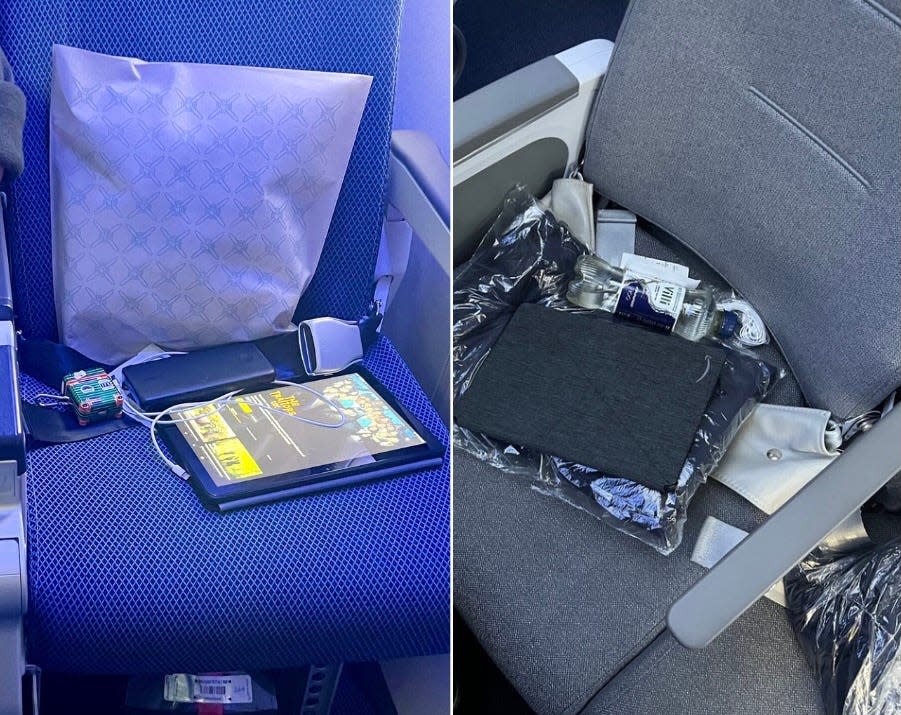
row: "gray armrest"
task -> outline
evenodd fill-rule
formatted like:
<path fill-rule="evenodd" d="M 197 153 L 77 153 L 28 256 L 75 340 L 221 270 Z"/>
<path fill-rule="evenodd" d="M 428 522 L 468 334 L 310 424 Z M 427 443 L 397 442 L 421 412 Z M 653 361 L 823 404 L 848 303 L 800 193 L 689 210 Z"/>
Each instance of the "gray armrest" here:
<path fill-rule="evenodd" d="M 20 473 L 25 471 L 25 448 L 24 425 L 18 393 L 18 373 L 16 353 L 16 338 L 13 319 L 12 290 L 3 217 L 0 212 L 0 461 L 11 460 L 16 462 Z M 5 203 L 5 195 L 0 192 L 0 207 Z"/>
<path fill-rule="evenodd" d="M 585 128 L 598 86 L 607 69 L 614 46 L 607 40 L 592 40 L 536 62 L 454 102 L 454 262 L 460 263 L 469 257 L 486 230 L 497 216 L 505 193 L 515 184 L 522 184 L 535 195 L 544 195 L 554 179 L 561 177 L 569 166 L 577 164 L 582 150 Z"/>
<path fill-rule="evenodd" d="M 668 628 L 682 645 L 693 649 L 705 647 L 756 601 L 846 518 L 860 507 L 901 469 L 901 450 L 898 445 L 901 434 L 901 409 L 893 409 L 872 430 L 858 437 L 844 453 L 735 548 L 707 574 L 673 604 L 668 615 Z"/>
<path fill-rule="evenodd" d="M 11 461 L 0 461 L 0 714 L 21 712 L 22 680 L 26 667 L 24 644 L 23 617 L 27 610 L 27 581 L 26 576 L 23 479 L 18 473 L 16 463 Z"/>
<path fill-rule="evenodd" d="M 25 661 L 23 619 L 27 608 L 26 549 L 24 518 L 24 494 L 25 446 L 24 428 L 19 397 L 15 331 L 13 324 L 12 292 L 3 220 L 0 213 L 0 713 L 20 713 L 22 701 L 22 677 L 25 671 Z M 5 196 L 0 192 L 0 203 L 5 204 Z"/>
<path fill-rule="evenodd" d="M 557 56 L 550 56 L 512 73 L 489 85 L 458 100 L 454 105 L 454 158 L 457 162 L 514 129 L 536 118 L 577 95 L 579 90 L 579 80 Z"/>
<path fill-rule="evenodd" d="M 389 176 L 388 203 L 398 211 L 444 266 L 448 264 L 450 213 L 450 169 L 433 140 L 421 131 L 397 130 L 392 133 L 391 154 L 389 161 Z"/>
<path fill-rule="evenodd" d="M 0 320 L 12 321 L 13 317 L 12 288 L 12 282 L 10 269 L 9 256 L 4 232 L 2 212 L 6 206 L 6 195 L 0 190 Z"/>
<path fill-rule="evenodd" d="M 392 136 L 388 200 L 390 208 L 386 225 L 386 239 L 388 243 L 399 222 L 394 220 L 398 212 L 413 232 L 408 255 L 401 259 L 406 264 L 393 271 L 391 302 L 382 325 L 382 331 L 393 343 L 444 420 L 449 424 L 449 372 L 450 336 L 449 311 L 434 308 L 446 305 L 450 278 L 450 169 L 434 142 L 424 133 L 412 131 L 395 131 Z"/>

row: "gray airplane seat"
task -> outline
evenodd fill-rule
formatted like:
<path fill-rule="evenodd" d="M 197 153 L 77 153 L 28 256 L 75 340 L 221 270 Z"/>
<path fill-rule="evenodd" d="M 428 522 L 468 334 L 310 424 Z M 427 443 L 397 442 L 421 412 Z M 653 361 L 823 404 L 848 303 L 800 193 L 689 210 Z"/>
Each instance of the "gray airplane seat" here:
<path fill-rule="evenodd" d="M 640 216 L 635 252 L 690 264 L 694 277 L 728 284 L 756 305 L 774 340 L 761 355 L 790 371 L 769 401 L 824 408 L 845 419 L 875 407 L 901 384 L 901 243 L 899 239 L 899 85 L 897 71 L 901 37 L 898 0 L 860 0 L 824 4 L 815 0 L 711 3 L 700 0 L 632 0 L 587 131 L 583 174 L 602 195 Z M 547 498 L 458 450 L 454 476 L 455 606 L 489 654 L 537 713 L 630 713 L 779 714 L 824 712 L 818 690 L 782 608 L 761 599 L 707 648 L 689 651 L 666 628 L 667 609 L 706 572 L 689 560 L 702 523 L 708 514 L 751 532 L 767 517 L 737 494 L 716 483 L 705 484 L 691 504 L 682 547 L 666 557 L 561 502 Z"/>

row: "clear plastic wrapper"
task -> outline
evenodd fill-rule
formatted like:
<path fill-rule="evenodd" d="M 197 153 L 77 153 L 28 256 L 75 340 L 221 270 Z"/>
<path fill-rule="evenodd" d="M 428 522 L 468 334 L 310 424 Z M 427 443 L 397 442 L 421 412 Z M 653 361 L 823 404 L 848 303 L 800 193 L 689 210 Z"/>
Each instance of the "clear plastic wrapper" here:
<path fill-rule="evenodd" d="M 468 387 L 474 374 L 520 304 L 530 302 L 558 308 L 568 307 L 565 296 L 578 257 L 588 253 L 588 249 L 548 212 L 542 209 L 534 198 L 519 185 L 508 193 L 501 213 L 472 257 L 455 271 L 453 302 L 453 352 L 455 397 L 463 393 Z"/>
<path fill-rule="evenodd" d="M 619 530 L 638 538 L 666 555 L 680 544 L 689 502 L 697 489 L 715 468 L 739 428 L 779 377 L 774 369 L 748 351 L 726 347 L 727 356 L 715 393 L 703 416 L 682 470 L 663 491 L 516 445 L 506 444 L 455 425 L 454 444 L 500 469 L 532 479 L 536 488 L 585 510 Z M 523 187 L 515 187 L 506 197 L 503 210 L 471 259 L 456 271 L 454 285 L 454 398 L 458 398 L 466 392 L 476 372 L 520 304 L 532 301 L 558 310 L 585 311 L 565 300 L 568 286 L 575 274 L 576 260 L 589 252 L 550 212 L 544 211 Z"/>
<path fill-rule="evenodd" d="M 880 546 L 840 558 L 815 551 L 785 578 L 786 592 L 793 625 L 809 661 L 816 671 L 827 715 L 895 715 L 901 711 L 901 555 L 901 538 Z"/>

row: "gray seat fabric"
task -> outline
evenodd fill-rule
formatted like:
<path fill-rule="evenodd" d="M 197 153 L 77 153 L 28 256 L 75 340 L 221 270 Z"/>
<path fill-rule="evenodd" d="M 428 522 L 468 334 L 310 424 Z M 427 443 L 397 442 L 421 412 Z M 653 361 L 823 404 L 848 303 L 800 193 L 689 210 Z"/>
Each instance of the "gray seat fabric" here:
<path fill-rule="evenodd" d="M 636 540 L 610 529 L 591 516 L 530 489 L 523 479 L 503 473 L 458 450 L 454 457 L 454 604 L 494 661 L 537 713 L 577 713 L 601 690 L 614 684 L 621 669 L 634 659 L 650 658 L 654 668 L 684 677 L 681 688 L 700 693 L 705 685 L 689 676 L 700 656 L 677 649 L 658 650 L 666 613 L 673 601 L 705 572 L 689 560 L 704 515 L 713 515 L 746 531 L 755 528 L 764 517 L 748 503 L 715 482 L 704 486 L 691 504 L 683 546 L 666 558 Z M 747 638 L 747 631 L 759 628 L 755 621 L 743 618 L 716 643 L 732 654 L 718 663 L 719 670 L 740 669 L 766 692 L 742 690 L 749 703 L 777 701 L 793 691 L 806 708 L 796 712 L 819 712 L 815 682 L 796 644 L 784 613 L 766 611 L 772 642 L 765 646 Z M 675 680 L 645 680 L 644 689 L 667 703 Z M 654 712 L 622 701 L 614 711 L 623 715 Z M 785 675 L 780 680 L 769 677 L 777 670 Z M 747 709 L 730 712 L 755 712 L 751 703 Z"/>
<path fill-rule="evenodd" d="M 900 0 L 857 0 L 824 4 L 818 0 L 710 3 L 706 0 L 632 0 L 588 131 L 584 172 L 601 193 L 668 231 L 709 263 L 758 308 L 774 334 L 811 404 L 847 417 L 871 408 L 901 383 L 901 241 L 899 237 L 899 118 L 901 95 L 897 62 L 901 45 Z"/>
<path fill-rule="evenodd" d="M 750 531 L 765 517 L 738 496 L 715 483 L 704 486 L 692 504 L 683 544 L 671 557 L 661 557 L 642 544 L 607 528 L 591 517 L 530 490 L 520 479 L 498 472 L 457 449 L 454 470 L 454 597 L 456 606 L 493 659 L 538 713 L 578 712 L 623 715 L 661 711 L 692 715 L 820 715 L 824 710 L 812 670 L 808 666 L 783 611 L 768 601 L 760 601 L 705 651 L 685 651 L 665 630 L 663 620 L 671 602 L 705 571 L 688 561 L 701 523 L 708 513 Z M 640 224 L 636 231 L 636 253 L 688 265 L 693 276 L 722 288 L 729 287 L 715 271 L 661 230 Z M 767 398 L 768 403 L 805 406 L 799 385 L 775 344 L 757 349 L 764 358 L 787 373 Z M 872 536 L 880 541 L 898 536 L 899 517 L 874 515 L 866 520 Z"/>
<path fill-rule="evenodd" d="M 684 715 L 822 715 L 825 710 L 811 671 L 793 634 L 785 612 L 773 603 L 763 600 L 756 604 L 720 638 L 702 651 L 690 651 L 679 645 L 669 632 L 664 632 L 593 698 L 583 711 L 585 715 L 620 715 L 662 712 Z"/>
<path fill-rule="evenodd" d="M 898 0 L 860 0 L 824 5 L 815 0 L 711 3 L 700 0 L 632 0 L 589 130 L 584 171 L 600 192 L 675 237 L 659 239 L 640 230 L 636 252 L 686 262 L 701 279 L 728 282 L 755 303 L 778 342 L 762 352 L 770 362 L 793 368 L 771 399 L 786 404 L 811 404 L 847 417 L 870 408 L 901 383 L 901 246 L 899 239 L 899 38 Z M 458 451 L 455 455 L 454 595 L 456 606 L 493 659 L 537 712 L 678 713 L 820 713 L 820 696 L 783 613 L 761 601 L 705 651 L 689 653 L 676 645 L 663 626 L 667 608 L 704 571 L 688 560 L 705 514 L 751 531 L 764 517 L 739 497 L 714 482 L 701 489 L 691 505 L 683 546 L 667 558 L 564 504 L 549 499 Z"/>

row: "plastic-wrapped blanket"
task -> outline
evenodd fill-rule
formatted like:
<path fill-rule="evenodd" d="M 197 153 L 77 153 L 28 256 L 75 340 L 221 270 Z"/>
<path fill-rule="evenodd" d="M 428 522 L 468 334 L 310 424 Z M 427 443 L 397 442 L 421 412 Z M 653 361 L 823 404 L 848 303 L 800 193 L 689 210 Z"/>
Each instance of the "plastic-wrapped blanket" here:
<path fill-rule="evenodd" d="M 811 664 L 816 670 L 827 713 L 831 715 L 894 715 L 901 712 L 901 557 L 901 540 L 896 540 L 873 549 L 836 559 L 814 553 L 785 578 L 788 603 L 794 628 Z"/>
<path fill-rule="evenodd" d="M 727 357 L 680 474 L 673 474 L 665 489 L 657 489 L 517 445 L 506 444 L 455 424 L 455 445 L 505 471 L 530 478 L 537 489 L 583 509 L 618 529 L 638 538 L 666 555 L 680 544 L 689 502 L 697 489 L 713 471 L 741 425 L 778 378 L 773 367 L 749 354 L 725 347 Z M 471 259 L 457 270 L 454 281 L 453 348 L 455 400 L 462 396 L 519 305 L 528 301 L 559 310 L 585 311 L 568 303 L 565 297 L 578 257 L 587 253 L 587 248 L 520 186 L 508 193 L 502 212 Z"/>

